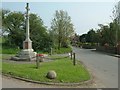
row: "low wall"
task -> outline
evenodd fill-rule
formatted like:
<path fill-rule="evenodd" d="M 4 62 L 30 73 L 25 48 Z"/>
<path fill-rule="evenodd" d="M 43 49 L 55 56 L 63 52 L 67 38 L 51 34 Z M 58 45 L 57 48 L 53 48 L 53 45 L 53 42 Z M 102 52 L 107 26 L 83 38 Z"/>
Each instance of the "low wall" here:
<path fill-rule="evenodd" d="M 96 48 L 96 46 L 88 45 L 82 45 L 82 48 L 88 49 L 92 49 Z"/>
<path fill-rule="evenodd" d="M 95 50 L 100 51 L 110 53 L 115 54 L 119 54 L 120 56 L 120 47 L 108 47 L 100 46 L 95 48 L 97 49 Z"/>

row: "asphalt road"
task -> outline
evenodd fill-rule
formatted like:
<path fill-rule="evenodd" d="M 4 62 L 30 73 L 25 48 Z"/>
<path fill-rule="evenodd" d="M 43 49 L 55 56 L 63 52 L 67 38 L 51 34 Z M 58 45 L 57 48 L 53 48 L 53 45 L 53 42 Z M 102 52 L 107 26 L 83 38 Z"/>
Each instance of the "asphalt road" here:
<path fill-rule="evenodd" d="M 76 57 L 77 59 L 82 61 L 87 67 L 92 74 L 93 74 L 95 81 L 97 87 L 100 88 L 104 87 L 105 88 L 118 88 L 118 59 L 119 58 L 115 57 L 101 53 L 88 49 L 82 49 L 74 47 L 73 46 L 73 50 L 76 54 Z"/>

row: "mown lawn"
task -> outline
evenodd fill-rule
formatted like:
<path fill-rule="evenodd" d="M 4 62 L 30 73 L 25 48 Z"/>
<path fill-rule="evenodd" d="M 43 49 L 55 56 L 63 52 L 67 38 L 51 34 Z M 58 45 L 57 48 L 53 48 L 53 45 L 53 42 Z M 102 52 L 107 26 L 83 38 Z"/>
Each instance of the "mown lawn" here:
<path fill-rule="evenodd" d="M 1 52 L 2 50 L 2 54 L 15 54 L 19 52 L 20 50 L 21 49 L 14 48 L 2 47 Z"/>
<path fill-rule="evenodd" d="M 7 74 L 9 74 L 25 78 L 35 80 L 42 82 L 72 82 L 70 83 L 75 82 L 80 82 L 85 81 L 90 79 L 90 76 L 88 72 L 83 66 L 81 63 L 80 65 L 80 63 L 75 66 L 72 65 L 72 61 L 68 58 L 63 58 L 65 59 L 56 60 L 49 62 L 44 62 L 40 63 L 40 68 L 38 69 L 36 69 L 36 65 L 35 63 L 33 64 L 24 64 L 5 62 L 2 63 L 2 73 Z M 57 78 L 53 80 L 48 79 L 47 80 L 46 75 L 49 70 L 55 70 L 57 74 Z"/>

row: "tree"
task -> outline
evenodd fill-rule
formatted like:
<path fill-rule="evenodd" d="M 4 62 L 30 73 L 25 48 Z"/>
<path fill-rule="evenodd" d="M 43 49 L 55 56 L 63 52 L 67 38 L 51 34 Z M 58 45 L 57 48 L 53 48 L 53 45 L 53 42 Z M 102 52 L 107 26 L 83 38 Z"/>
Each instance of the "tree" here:
<path fill-rule="evenodd" d="M 116 31 L 117 35 L 117 43 L 119 43 L 120 41 L 120 1 L 119 1 L 116 7 L 116 11 L 117 21 L 117 33 Z"/>
<path fill-rule="evenodd" d="M 1 18 L 0 22 L 2 26 L 0 26 L 1 32 L 0 31 L 0 36 L 4 36 L 4 35 L 6 32 L 4 25 L 3 27 L 4 23 L 4 20 L 6 16 L 6 15 L 11 11 L 7 10 L 0 9 L 0 20 Z"/>
<path fill-rule="evenodd" d="M 119 41 L 120 43 L 120 0 L 115 6 L 113 12 L 113 23 L 115 23 L 115 26 L 116 30 L 115 28 L 116 32 L 115 34 L 116 36 L 115 41 L 116 39 L 116 45 Z"/>
<path fill-rule="evenodd" d="M 92 29 L 89 31 L 88 32 L 86 38 L 87 43 L 88 42 L 95 43 L 96 41 L 96 32 Z"/>
<path fill-rule="evenodd" d="M 0 9 L 0 36 L 2 36 L 3 35 L 2 30 L 2 9 Z"/>
<path fill-rule="evenodd" d="M 51 44 L 51 39 L 48 32 L 47 31 L 46 27 L 45 27 L 41 18 L 35 14 L 30 14 L 30 36 L 33 42 L 33 48 L 36 50 L 48 51 L 49 48 L 50 50 Z"/>
<path fill-rule="evenodd" d="M 0 9 L 0 30 L 2 27 L 2 9 Z"/>
<path fill-rule="evenodd" d="M 99 33 L 92 29 L 91 29 L 86 33 L 88 34 L 83 34 L 79 37 L 79 41 L 83 43 L 87 42 L 92 43 L 99 43 L 99 40 L 100 36 L 99 38 Z"/>
<path fill-rule="evenodd" d="M 24 21 L 24 15 L 20 12 L 15 12 L 5 11 L 5 14 L 3 11 L 3 16 L 4 14 L 3 19 L 3 30 L 5 30 L 8 34 L 9 32 L 8 37 L 7 44 L 10 45 L 20 46 L 21 49 L 22 45 L 22 42 L 25 36 L 24 33 L 25 32 L 24 25 L 25 24 Z"/>
<path fill-rule="evenodd" d="M 86 42 L 86 38 L 87 34 L 82 34 L 79 38 L 80 42 L 85 43 Z"/>
<path fill-rule="evenodd" d="M 102 44 L 102 46 L 107 43 L 108 44 L 111 46 L 117 46 L 117 45 L 120 41 L 120 0 L 115 7 L 113 11 L 113 19 L 112 17 L 113 21 L 107 25 L 99 24 L 97 25 L 101 28 L 99 29 L 95 32 L 92 28 L 90 31 L 89 30 L 87 34 L 84 34 L 80 36 L 80 41 L 83 42 L 84 41 L 89 42 L 93 42 L 100 43 L 101 46 Z"/>
<path fill-rule="evenodd" d="M 7 37 L 7 41 L 6 42 L 7 46 L 13 47 L 16 46 L 22 48 L 20 49 L 24 48 L 21 46 L 23 46 L 23 42 L 25 39 L 25 33 L 26 29 L 25 24 L 25 18 L 23 13 L 19 12 L 10 12 L 6 14 L 2 14 L 4 15 L 3 18 L 4 16 L 3 21 L 3 26 L 4 30 L 8 33 Z M 29 14 L 30 20 L 29 19 L 30 23 L 30 37 L 33 42 L 33 49 L 37 51 L 37 50 L 40 51 L 48 51 L 48 50 L 51 46 L 51 42 L 52 44 L 51 39 L 49 33 L 47 31 L 46 27 L 44 25 L 42 20 L 38 15 L 34 14 L 30 13 L 32 14 Z"/>
<path fill-rule="evenodd" d="M 57 39 L 53 41 L 55 42 L 53 43 L 57 43 L 58 49 L 62 48 L 60 47 L 64 47 L 68 46 L 69 38 L 74 32 L 73 23 L 72 25 L 71 18 L 66 11 L 60 10 L 61 11 L 56 11 L 54 19 L 52 21 L 51 26 L 51 30 L 53 33 L 54 39 Z"/>

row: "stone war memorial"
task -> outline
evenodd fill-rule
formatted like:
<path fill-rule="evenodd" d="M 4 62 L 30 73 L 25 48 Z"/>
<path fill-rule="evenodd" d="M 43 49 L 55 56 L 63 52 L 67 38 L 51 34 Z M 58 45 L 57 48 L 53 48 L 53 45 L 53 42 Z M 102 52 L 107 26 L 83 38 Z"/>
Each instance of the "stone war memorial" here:
<path fill-rule="evenodd" d="M 20 60 L 25 61 L 23 60 L 27 61 L 36 60 L 36 54 L 38 53 L 34 52 L 34 50 L 32 48 L 32 41 L 30 40 L 29 27 L 29 9 L 30 11 L 29 7 L 29 3 L 27 3 L 26 6 L 26 38 L 24 42 L 23 40 L 23 50 L 20 51 L 22 52 L 20 52 L 14 57 L 12 57 L 12 60 Z"/>

